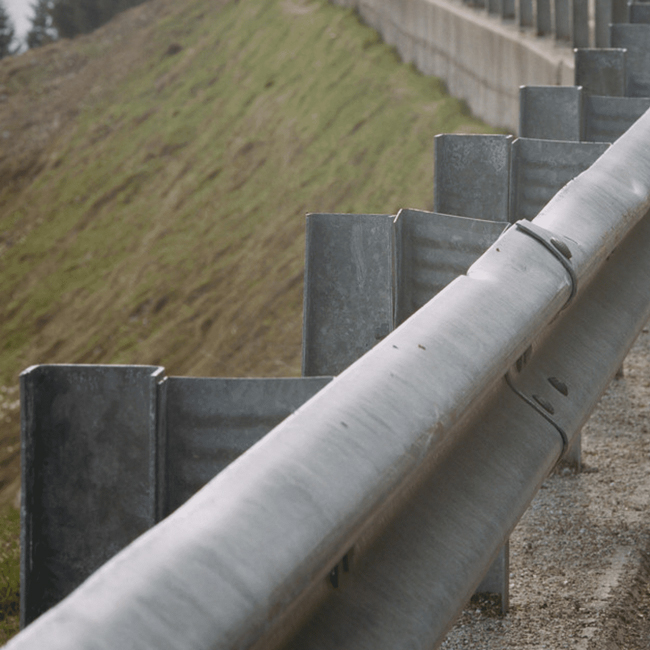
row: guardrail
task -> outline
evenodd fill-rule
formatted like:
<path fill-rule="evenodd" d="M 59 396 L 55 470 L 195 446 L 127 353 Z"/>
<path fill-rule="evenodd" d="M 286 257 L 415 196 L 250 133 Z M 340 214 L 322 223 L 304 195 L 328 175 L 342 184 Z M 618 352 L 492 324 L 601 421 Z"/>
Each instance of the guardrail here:
<path fill-rule="evenodd" d="M 578 443 L 579 431 L 650 314 L 650 219 L 650 112 L 635 121 L 643 101 L 593 96 L 583 89 L 522 88 L 521 131 L 535 130 L 535 137 L 445 135 L 436 138 L 435 214 L 405 209 L 396 215 L 309 215 L 307 225 L 303 378 L 276 380 L 166 378 L 159 367 L 36 366 L 21 375 L 23 441 L 22 622 L 41 616 L 6 646 L 10 648 L 380 648 L 436 646 L 495 560 L 501 571 L 501 594 L 507 598 L 507 555 L 502 546 L 550 469 Z M 558 118 L 540 120 L 552 107 Z M 573 141 L 552 140 L 559 132 Z"/>

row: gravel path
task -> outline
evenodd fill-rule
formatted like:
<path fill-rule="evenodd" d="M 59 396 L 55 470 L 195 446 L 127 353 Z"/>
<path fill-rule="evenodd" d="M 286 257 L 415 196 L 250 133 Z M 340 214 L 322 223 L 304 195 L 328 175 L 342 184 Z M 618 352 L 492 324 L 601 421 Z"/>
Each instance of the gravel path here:
<path fill-rule="evenodd" d="M 650 437 L 650 330 L 645 328 L 624 364 L 624 377 L 613 381 L 583 431 L 582 448 L 583 471 L 577 474 L 564 467 L 549 477 L 511 537 L 510 613 L 499 616 L 493 602 L 471 602 L 441 647 L 447 650 L 462 648 L 524 650 L 540 649 L 611 650 L 648 650 L 650 643 Z"/>

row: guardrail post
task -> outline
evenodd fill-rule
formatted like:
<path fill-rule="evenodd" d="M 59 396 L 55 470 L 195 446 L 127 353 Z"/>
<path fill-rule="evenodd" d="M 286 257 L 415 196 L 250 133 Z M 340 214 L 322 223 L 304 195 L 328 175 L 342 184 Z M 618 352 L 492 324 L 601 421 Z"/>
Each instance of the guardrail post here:
<path fill-rule="evenodd" d="M 626 87 L 625 95 L 629 97 L 650 97 L 650 24 L 612 24 L 610 28 L 610 40 L 613 48 L 623 48 L 627 49 L 626 62 Z"/>
<path fill-rule="evenodd" d="M 21 374 L 22 483 L 21 572 L 21 627 L 27 625 L 72 591 L 102 564 L 152 526 L 157 520 L 157 383 L 165 369 L 153 366 L 118 366 L 45 365 L 31 367 Z"/>
<path fill-rule="evenodd" d="M 396 279 L 395 314 L 396 326 L 402 323 L 457 277 L 465 273 L 474 261 L 497 239 L 507 226 L 505 222 L 499 222 L 458 217 L 410 209 L 401 209 L 395 221 Z"/>
<path fill-rule="evenodd" d="M 443 134 L 435 137 L 434 141 L 435 157 L 434 182 L 434 211 L 439 213 L 497 221 L 508 221 L 508 195 L 510 164 L 510 148 L 513 136 L 493 135 L 465 135 Z"/>
<path fill-rule="evenodd" d="M 570 141 L 582 141 L 582 89 L 574 86 L 522 86 L 520 90 L 520 107 L 519 136 L 527 138 Z"/>
<path fill-rule="evenodd" d="M 585 96 L 584 101 L 584 140 L 592 142 L 607 142 L 612 143 L 622 135 L 638 119 L 650 108 L 650 98 L 607 97 L 595 96 Z"/>
<path fill-rule="evenodd" d="M 573 46 L 577 48 L 588 48 L 590 44 L 589 31 L 589 11 L 588 0 L 573 0 L 572 5 L 572 38 Z"/>
<path fill-rule="evenodd" d="M 611 0 L 612 6 L 612 18 L 611 23 L 629 23 L 628 0 Z"/>
<path fill-rule="evenodd" d="M 571 11 L 570 0 L 554 0 L 555 16 L 555 40 L 570 41 L 572 37 L 571 18 Z"/>
<path fill-rule="evenodd" d="M 310 351 L 312 362 L 307 362 L 307 351 L 304 358 L 305 373 L 328 370 L 340 372 L 362 355 L 357 349 L 342 348 L 343 341 L 350 336 L 347 323 L 348 315 L 356 312 L 363 289 L 364 275 L 357 268 L 371 269 L 381 280 L 375 295 L 382 296 L 373 308 L 356 317 L 353 335 L 374 346 L 372 312 L 384 312 L 389 304 L 394 304 L 395 326 L 402 323 L 448 284 L 466 271 L 500 235 L 507 225 L 504 221 L 492 221 L 406 209 L 399 212 L 394 222 L 386 215 L 308 214 L 305 283 L 305 330 L 302 349 Z M 508 546 L 507 541 L 477 592 L 499 594 L 503 613 L 509 608 L 508 583 L 509 579 Z M 349 250 L 356 234 L 365 244 Z M 394 294 L 388 300 L 383 293 L 389 284 Z M 171 451 L 170 457 L 186 457 L 185 452 Z M 512 142 L 510 137 L 498 136 L 497 143 Z M 385 273 L 390 269 L 395 271 L 389 282 Z M 392 227 L 390 238 L 386 236 L 386 223 Z M 327 315 L 346 314 L 336 320 Z M 444 167 L 446 158 L 437 158 Z M 365 230 L 367 237 L 359 237 Z"/>
<path fill-rule="evenodd" d="M 513 221 L 524 219 L 532 220 L 562 187 L 589 167 L 605 152 L 609 145 L 605 143 L 566 142 L 523 138 L 519 138 L 513 143 L 510 200 L 510 214 Z M 562 166 L 557 164 L 558 159 L 562 161 Z"/>
<path fill-rule="evenodd" d="M 650 24 L 650 4 L 646 2 L 641 3 L 629 3 L 629 22 L 635 24 Z"/>
<path fill-rule="evenodd" d="M 307 219 L 303 330 L 303 376 L 337 375 L 352 363 L 393 330 L 392 278 L 392 263 L 391 244 L 393 216 L 383 215 L 308 214 Z"/>
<path fill-rule="evenodd" d="M 610 48 L 609 26 L 612 22 L 612 0 L 595 0 L 595 48 Z"/>
<path fill-rule="evenodd" d="M 518 8 L 518 23 L 520 27 L 535 27 L 535 22 L 533 0 L 518 0 L 517 4 Z"/>
<path fill-rule="evenodd" d="M 625 96 L 626 82 L 626 50 L 618 48 L 608 49 L 575 49 L 575 86 L 581 86 L 585 95 L 614 96 Z"/>
<path fill-rule="evenodd" d="M 164 380 L 166 392 L 166 416 L 167 460 L 166 464 L 164 517 L 173 512 L 226 467 L 331 381 L 332 377 L 292 378 L 211 378 L 169 377 Z"/>
<path fill-rule="evenodd" d="M 507 20 L 511 20 L 515 18 L 516 13 L 515 0 L 501 0 L 500 14 L 503 19 Z"/>
<path fill-rule="evenodd" d="M 537 32 L 538 36 L 543 36 L 552 33 L 553 29 L 551 11 L 551 0 L 537 0 L 536 22 Z"/>
<path fill-rule="evenodd" d="M 487 0 L 487 10 L 489 14 L 493 14 L 500 15 L 501 13 L 501 8 L 502 4 L 501 0 Z"/>

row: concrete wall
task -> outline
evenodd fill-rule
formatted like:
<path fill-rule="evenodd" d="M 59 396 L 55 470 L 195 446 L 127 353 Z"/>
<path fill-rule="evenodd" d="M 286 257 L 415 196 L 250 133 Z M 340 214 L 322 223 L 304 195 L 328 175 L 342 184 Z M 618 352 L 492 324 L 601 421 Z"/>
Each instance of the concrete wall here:
<path fill-rule="evenodd" d="M 513 133 L 517 133 L 519 108 L 518 88 L 522 85 L 574 85 L 573 50 L 566 45 L 559 45 L 550 38 L 540 38 L 481 10 L 472 8 L 447 0 L 333 0 L 338 4 L 355 8 L 365 22 L 377 30 L 385 41 L 395 47 L 405 62 L 412 62 L 422 73 L 443 78 L 451 94 L 466 101 L 474 114 L 494 126 L 506 128 Z"/>

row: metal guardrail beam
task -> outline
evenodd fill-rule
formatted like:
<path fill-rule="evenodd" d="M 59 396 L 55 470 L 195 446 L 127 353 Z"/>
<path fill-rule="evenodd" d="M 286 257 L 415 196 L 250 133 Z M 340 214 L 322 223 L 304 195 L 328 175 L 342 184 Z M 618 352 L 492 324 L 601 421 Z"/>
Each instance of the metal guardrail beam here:
<path fill-rule="evenodd" d="M 439 639 L 491 560 L 562 448 L 561 430 L 570 436 L 582 423 L 648 315 L 648 226 L 646 216 L 650 207 L 650 114 L 645 115 L 584 173 L 557 194 L 527 229 L 510 228 L 471 268 L 224 471 L 182 507 L 111 560 L 76 591 L 10 642 L 7 648 L 143 649 L 274 648 L 300 638 L 300 627 L 344 615 L 320 647 L 344 647 L 365 633 L 367 641 L 351 647 L 381 648 L 379 632 L 392 630 L 387 607 L 364 607 L 375 597 L 402 613 L 413 612 L 401 624 L 414 648 Z M 502 477 L 487 486 L 480 478 L 483 465 Z M 506 384 L 503 377 L 519 358 L 521 371 Z M 408 586 L 404 576 L 422 577 Z"/>

